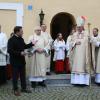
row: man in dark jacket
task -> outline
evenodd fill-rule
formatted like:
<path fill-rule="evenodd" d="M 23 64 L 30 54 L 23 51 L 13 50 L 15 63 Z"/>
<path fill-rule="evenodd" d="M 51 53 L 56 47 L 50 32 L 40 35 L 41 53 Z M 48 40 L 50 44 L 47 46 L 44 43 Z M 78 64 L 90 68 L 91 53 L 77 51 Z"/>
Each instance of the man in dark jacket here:
<path fill-rule="evenodd" d="M 26 52 L 25 54 L 24 50 L 33 46 L 36 42 L 37 41 L 33 41 L 33 42 L 29 44 L 25 44 L 23 37 L 22 39 L 23 31 L 23 30 L 21 26 L 17 26 L 15 27 L 14 28 L 14 34 L 8 41 L 8 52 L 10 56 L 10 63 L 12 67 L 13 76 L 12 81 L 13 79 L 13 85 L 14 93 L 16 96 L 20 96 L 20 92 L 18 90 L 18 75 L 19 75 L 21 82 L 21 92 L 24 92 L 29 93 L 30 91 L 26 89 L 26 72 L 25 67 L 26 61 L 25 63 L 25 58 Z"/>

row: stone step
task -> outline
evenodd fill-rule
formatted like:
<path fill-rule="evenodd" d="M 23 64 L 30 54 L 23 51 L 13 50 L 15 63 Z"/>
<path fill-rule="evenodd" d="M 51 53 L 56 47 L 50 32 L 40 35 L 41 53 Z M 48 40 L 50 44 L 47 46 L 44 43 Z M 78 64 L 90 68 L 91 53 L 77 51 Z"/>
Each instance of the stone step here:
<path fill-rule="evenodd" d="M 48 75 L 47 78 L 46 82 L 47 86 L 70 86 L 70 74 L 54 74 L 52 75 Z"/>
<path fill-rule="evenodd" d="M 54 75 L 49 75 L 45 77 L 48 79 L 70 79 L 70 74 L 52 74 Z"/>
<path fill-rule="evenodd" d="M 61 74 L 57 75 L 51 75 L 47 76 L 46 84 L 49 86 L 72 86 L 70 83 L 70 74 Z M 92 84 L 93 86 L 95 82 L 94 81 L 94 77 L 93 75 L 91 79 Z"/>
<path fill-rule="evenodd" d="M 46 82 L 47 85 L 50 86 L 66 86 L 70 85 L 70 80 L 68 79 L 47 79 Z"/>

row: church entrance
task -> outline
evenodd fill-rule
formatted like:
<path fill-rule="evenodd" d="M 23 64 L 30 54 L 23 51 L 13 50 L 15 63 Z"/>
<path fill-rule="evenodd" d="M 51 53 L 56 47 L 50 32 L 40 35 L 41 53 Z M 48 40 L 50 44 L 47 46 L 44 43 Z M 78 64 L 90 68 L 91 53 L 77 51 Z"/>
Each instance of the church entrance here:
<path fill-rule="evenodd" d="M 65 12 L 61 12 L 61 13 L 56 14 L 52 19 L 50 26 L 50 31 L 52 32 L 50 32 L 53 39 L 55 40 L 56 38 L 58 33 L 62 33 L 63 35 L 63 37 L 66 43 L 67 38 L 69 35 L 72 29 L 73 25 L 76 25 L 76 22 L 74 16 L 70 14 Z M 53 59 L 54 53 L 54 52 L 52 49 L 51 56 L 51 71 L 55 72 L 53 71 L 55 71 Z"/>

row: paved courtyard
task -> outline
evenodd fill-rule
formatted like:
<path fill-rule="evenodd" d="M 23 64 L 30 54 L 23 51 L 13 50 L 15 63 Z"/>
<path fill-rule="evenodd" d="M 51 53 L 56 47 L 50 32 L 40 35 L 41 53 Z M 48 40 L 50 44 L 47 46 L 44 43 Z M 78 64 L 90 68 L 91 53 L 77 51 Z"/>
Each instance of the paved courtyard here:
<path fill-rule="evenodd" d="M 11 81 L 7 81 L 9 82 L 7 84 L 0 87 L 0 100 L 100 100 L 100 87 L 94 84 L 92 84 L 91 88 L 89 87 L 76 87 L 69 84 L 65 85 L 67 84 L 63 84 L 66 82 L 63 80 L 61 81 L 64 81 L 64 83 L 62 82 L 61 84 L 63 85 L 59 85 L 61 80 L 60 81 L 59 79 L 59 84 L 57 85 L 54 81 L 54 84 L 52 79 L 51 79 L 47 82 L 47 86 L 46 88 L 38 87 L 34 89 L 30 88 L 32 89 L 32 93 L 30 94 L 22 93 L 21 96 L 17 97 L 12 94 L 12 90 Z M 49 81 L 51 81 L 53 82 L 49 84 Z M 28 86 L 29 87 L 30 87 L 29 83 Z M 58 80 L 57 78 L 57 80 L 56 83 Z"/>

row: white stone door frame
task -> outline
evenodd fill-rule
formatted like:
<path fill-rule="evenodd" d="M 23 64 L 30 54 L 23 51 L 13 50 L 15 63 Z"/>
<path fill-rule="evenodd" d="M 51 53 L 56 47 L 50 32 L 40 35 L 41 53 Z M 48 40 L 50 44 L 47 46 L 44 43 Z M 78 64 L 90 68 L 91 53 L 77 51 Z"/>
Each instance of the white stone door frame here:
<path fill-rule="evenodd" d="M 0 10 L 12 10 L 16 11 L 16 26 L 23 26 L 23 3 L 9 3 L 3 2 L 5 3 L 0 3 Z"/>

